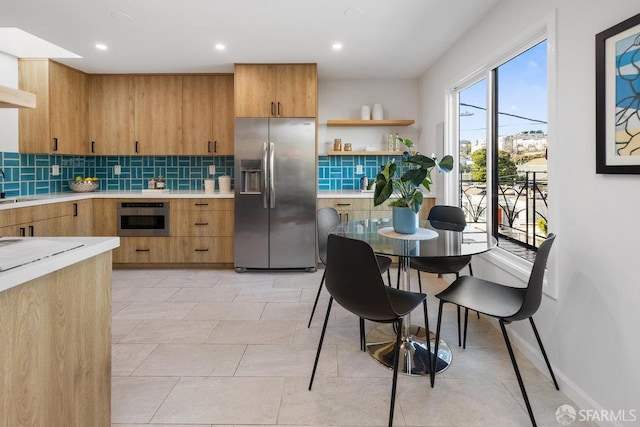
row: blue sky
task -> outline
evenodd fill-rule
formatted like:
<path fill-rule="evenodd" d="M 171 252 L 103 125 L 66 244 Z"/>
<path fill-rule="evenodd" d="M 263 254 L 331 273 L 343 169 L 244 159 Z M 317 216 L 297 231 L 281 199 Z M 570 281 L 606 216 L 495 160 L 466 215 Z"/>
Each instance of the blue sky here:
<path fill-rule="evenodd" d="M 513 59 L 498 68 L 498 109 L 500 113 L 505 113 L 547 122 L 547 74 L 546 41 L 535 46 Z M 461 105 L 460 109 L 463 113 L 460 118 L 461 139 L 471 140 L 482 139 L 486 138 L 486 112 L 480 109 Z M 530 120 L 499 114 L 499 134 L 502 136 L 514 134 L 526 130 L 538 130 L 547 131 L 547 125 Z M 460 102 L 485 108 L 487 103 L 486 81 L 482 80 L 460 93 Z M 466 116 L 464 113 L 474 113 Z"/>

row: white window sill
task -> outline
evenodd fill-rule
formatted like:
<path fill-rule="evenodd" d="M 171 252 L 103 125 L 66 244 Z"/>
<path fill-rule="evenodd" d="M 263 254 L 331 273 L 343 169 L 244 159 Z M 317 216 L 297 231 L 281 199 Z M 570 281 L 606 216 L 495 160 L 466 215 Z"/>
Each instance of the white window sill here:
<path fill-rule="evenodd" d="M 522 282 L 525 287 L 529 280 L 533 263 L 515 255 L 499 247 L 497 247 L 488 252 L 477 256 L 498 268 Z M 557 299 L 555 291 L 549 283 L 545 274 L 545 279 L 543 285 L 543 290 L 544 294 L 553 299 Z M 551 263 L 551 255 L 549 261 Z"/>

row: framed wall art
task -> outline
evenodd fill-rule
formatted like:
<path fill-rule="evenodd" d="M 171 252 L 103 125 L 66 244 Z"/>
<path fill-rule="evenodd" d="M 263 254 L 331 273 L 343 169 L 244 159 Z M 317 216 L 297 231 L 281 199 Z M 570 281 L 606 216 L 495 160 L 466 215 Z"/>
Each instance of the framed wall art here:
<path fill-rule="evenodd" d="M 596 35 L 596 173 L 640 174 L 640 13 Z"/>

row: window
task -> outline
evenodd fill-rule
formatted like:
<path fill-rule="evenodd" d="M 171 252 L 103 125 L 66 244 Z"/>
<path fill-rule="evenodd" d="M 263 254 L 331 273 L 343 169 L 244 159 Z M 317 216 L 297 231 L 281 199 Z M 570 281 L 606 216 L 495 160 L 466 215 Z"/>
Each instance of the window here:
<path fill-rule="evenodd" d="M 539 41 L 535 44 L 527 46 L 516 54 L 486 70 L 474 80 L 456 89 L 458 150 L 460 167 L 459 186 L 460 204 L 466 212 L 467 221 L 478 228 L 489 230 L 498 239 L 500 247 L 525 259 L 533 259 L 538 245 L 546 237 L 548 220 L 547 129 L 547 41 Z"/>

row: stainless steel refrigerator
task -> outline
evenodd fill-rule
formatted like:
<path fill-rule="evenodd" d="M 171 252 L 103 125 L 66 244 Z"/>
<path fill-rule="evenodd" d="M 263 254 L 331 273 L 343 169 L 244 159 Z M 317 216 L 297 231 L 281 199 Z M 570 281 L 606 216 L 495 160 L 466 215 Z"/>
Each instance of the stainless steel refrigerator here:
<path fill-rule="evenodd" d="M 315 118 L 242 118 L 235 121 L 234 171 L 235 175 L 235 269 L 240 272 L 255 269 L 271 269 L 275 270 L 300 269 L 315 271 L 316 265 L 316 190 L 317 186 Z"/>

